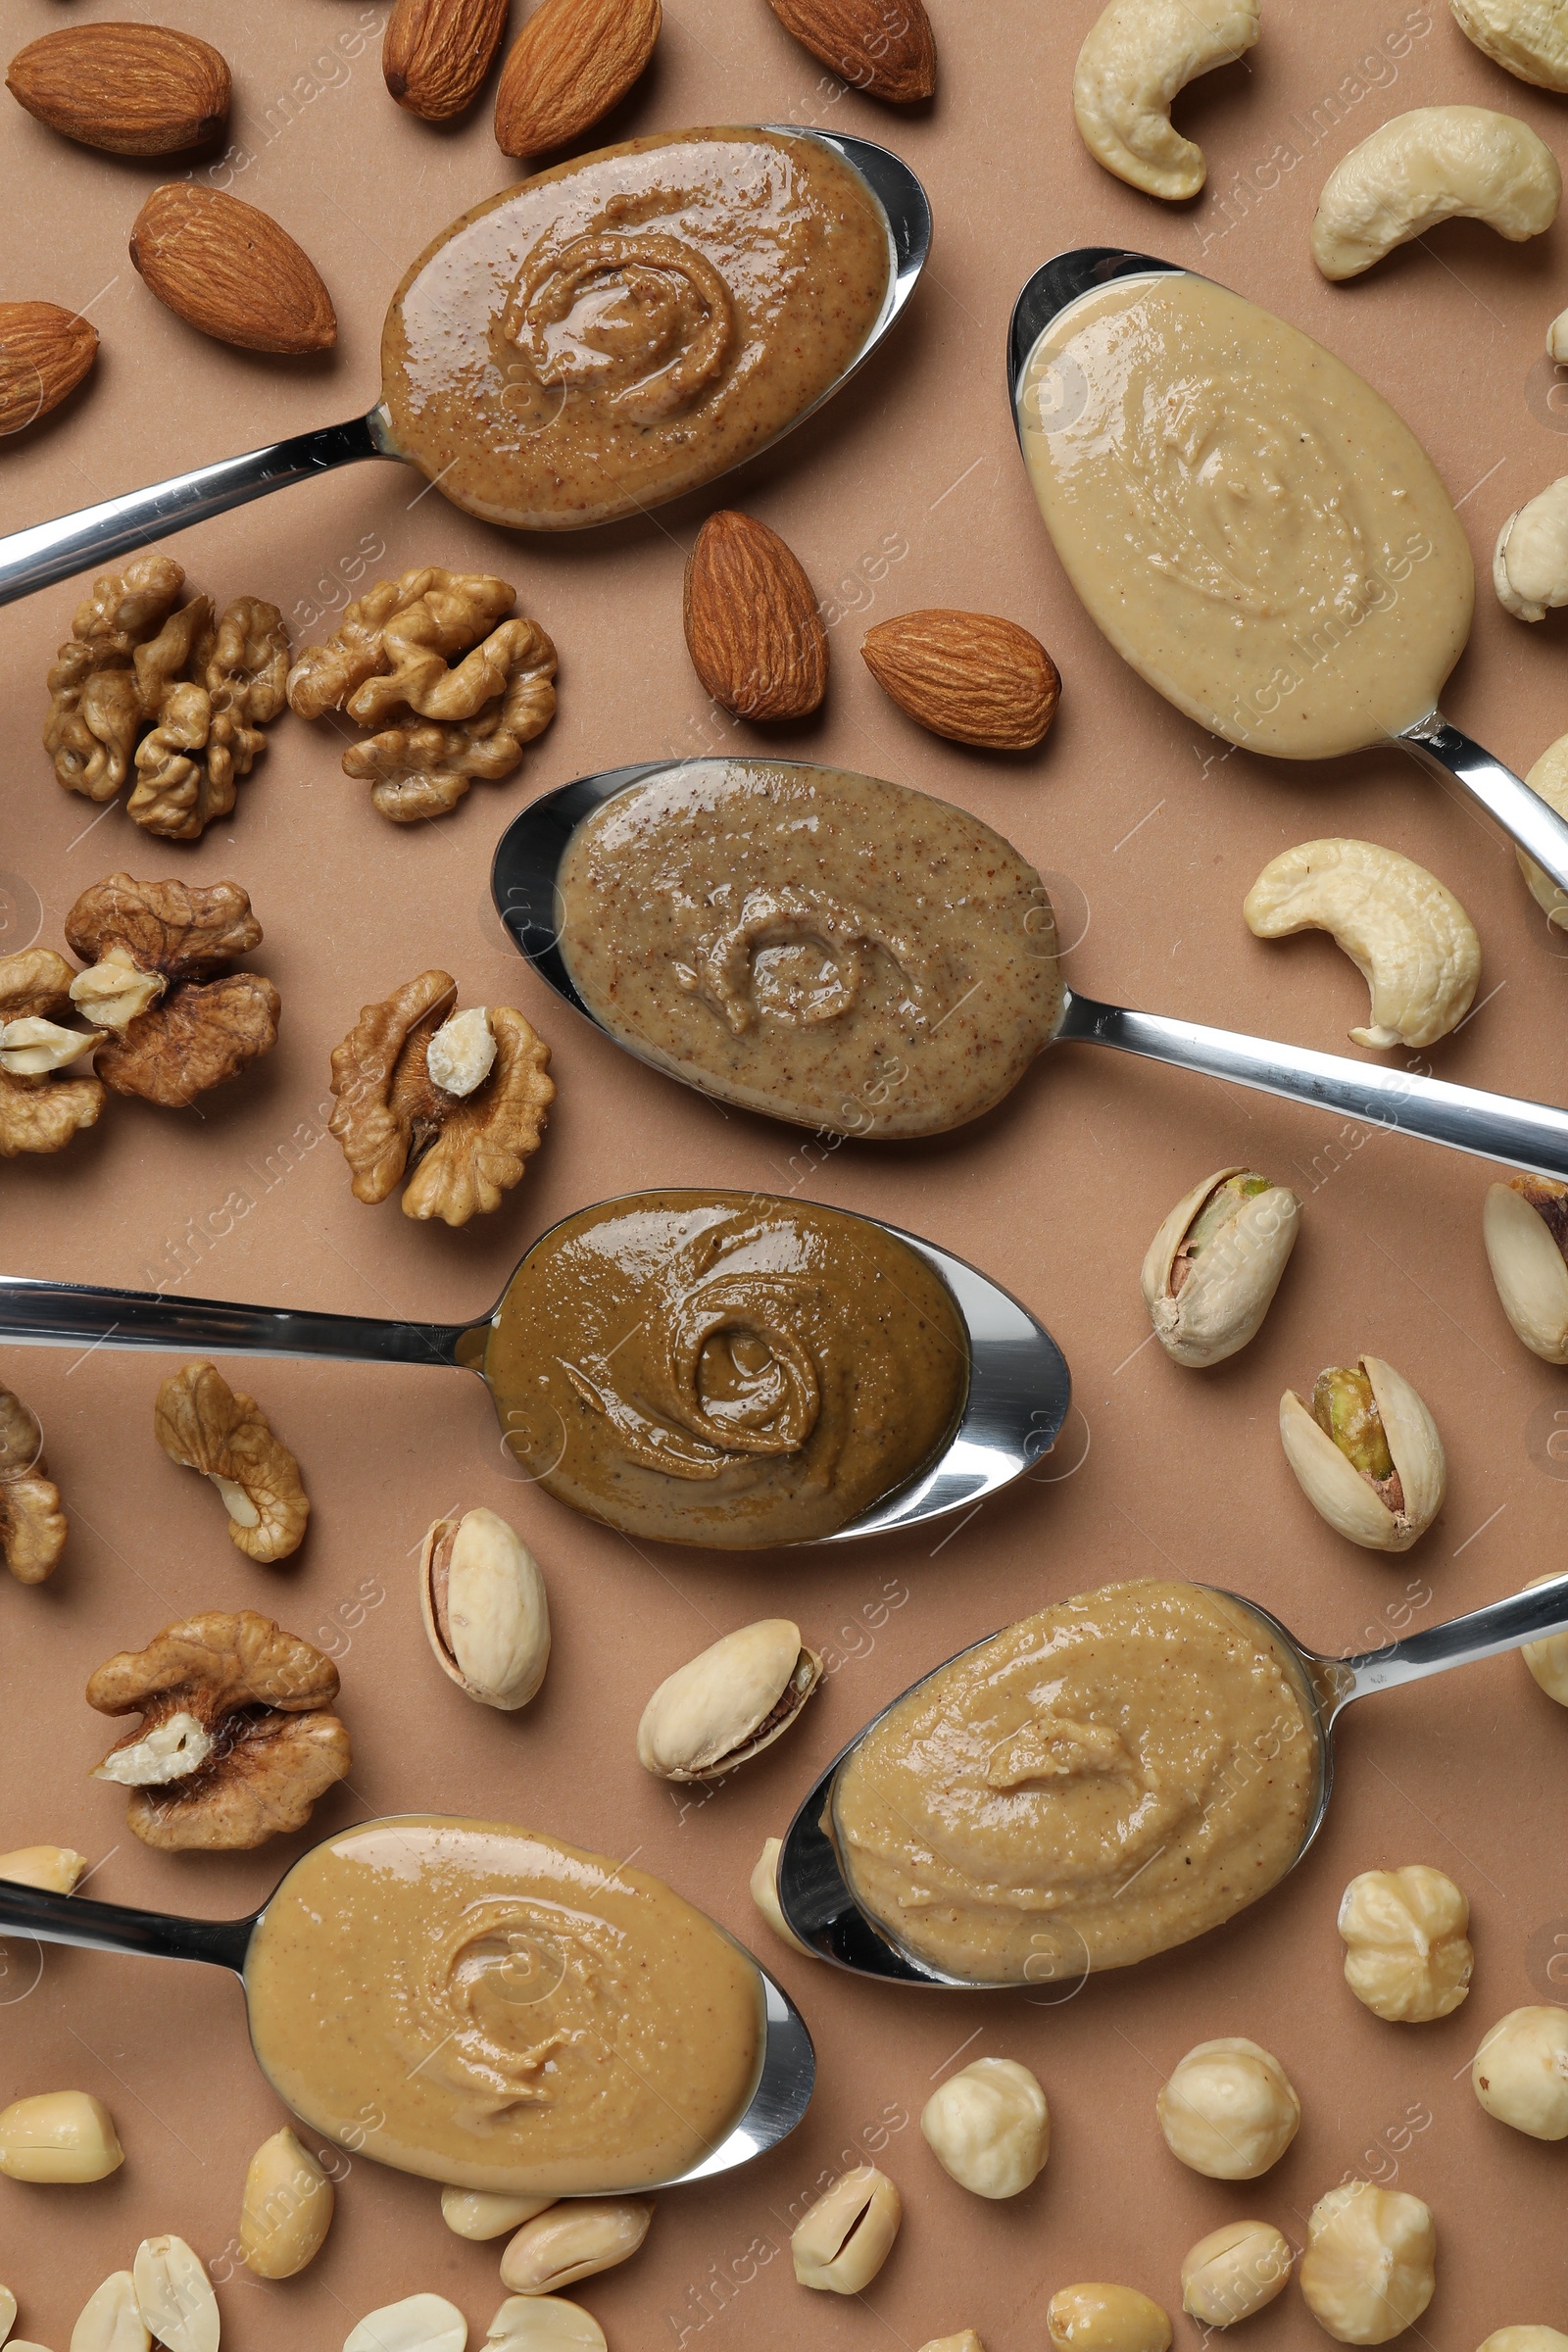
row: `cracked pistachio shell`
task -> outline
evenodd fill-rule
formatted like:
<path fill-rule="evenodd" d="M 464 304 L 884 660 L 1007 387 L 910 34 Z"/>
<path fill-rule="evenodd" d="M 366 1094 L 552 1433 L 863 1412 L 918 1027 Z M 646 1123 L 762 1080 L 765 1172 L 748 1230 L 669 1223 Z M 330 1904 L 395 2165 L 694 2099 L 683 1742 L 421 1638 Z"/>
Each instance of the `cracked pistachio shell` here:
<path fill-rule="evenodd" d="M 501 2282 L 514 2295 L 547 2296 L 571 2283 L 618 2265 L 637 2251 L 647 2235 L 654 2210 L 652 2201 L 626 2198 L 567 2199 L 525 2224 L 509 2243 L 501 2262 Z"/>
<path fill-rule="evenodd" d="M 1250 1172 L 1232 1165 L 1207 1176 L 1177 1203 L 1158 1229 L 1144 1258 L 1140 1287 L 1156 1336 L 1171 1360 L 1194 1369 L 1210 1366 L 1241 1350 L 1260 1329 L 1298 1237 L 1301 1202 L 1289 1188 L 1277 1186 L 1237 1201 L 1236 1212 L 1194 1259 L 1178 1294 L 1172 1295 L 1171 1278 L 1178 1252 L 1204 1205 L 1230 1178 Z"/>
<path fill-rule="evenodd" d="M 444 1672 L 475 1701 L 507 1712 L 521 1708 L 535 1696 L 544 1679 L 552 1642 L 545 1582 L 531 1553 L 508 1523 L 487 1508 L 475 1508 L 459 1520 L 443 1519 L 433 1524 L 424 1541 L 420 1577 L 422 1612 L 429 1643 Z"/>
<path fill-rule="evenodd" d="M 794 2231 L 790 2244 L 797 2282 L 809 2288 L 858 2295 L 881 2270 L 896 2239 L 902 2219 L 902 2200 L 894 2182 L 874 2166 L 859 2166 L 838 2179 L 808 2212 Z"/>
<path fill-rule="evenodd" d="M 803 1643 L 798 1626 L 789 1620 L 767 1618 L 727 1635 L 674 1673 L 654 1692 L 643 1713 L 637 1736 L 638 1760 L 652 1774 L 674 1782 L 716 1778 L 750 1759 L 775 1740 L 795 1718 L 822 1676 L 822 1658 Z"/>
<path fill-rule="evenodd" d="M 1505 1314 L 1518 1339 L 1536 1355 L 1554 1365 L 1568 1364 L 1568 1259 L 1544 1216 L 1528 1198 L 1511 1184 L 1498 1182 L 1490 1186 L 1484 1209 L 1483 1232 L 1491 1272 Z"/>
<path fill-rule="evenodd" d="M 1288 1461 L 1306 1497 L 1334 1530 L 1365 1548 L 1395 1552 L 1408 1549 L 1431 1524 L 1443 1502 L 1446 1479 L 1446 1456 L 1433 1416 L 1412 1385 L 1383 1359 L 1364 1355 L 1357 1359 L 1366 1373 L 1404 1497 L 1404 1509 L 1395 1513 L 1326 1433 L 1295 1391 L 1286 1391 L 1280 1405 L 1280 1434 Z"/>

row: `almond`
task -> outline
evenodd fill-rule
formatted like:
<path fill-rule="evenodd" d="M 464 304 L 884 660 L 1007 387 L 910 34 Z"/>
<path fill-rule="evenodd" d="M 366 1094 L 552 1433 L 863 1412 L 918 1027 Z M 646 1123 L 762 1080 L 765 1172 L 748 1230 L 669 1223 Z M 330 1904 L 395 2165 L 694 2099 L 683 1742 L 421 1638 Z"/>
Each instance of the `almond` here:
<path fill-rule="evenodd" d="M 382 70 L 388 90 L 400 106 L 425 120 L 438 122 L 456 117 L 469 105 L 488 72 L 505 29 L 509 0 L 396 0 L 383 39 Z"/>
<path fill-rule="evenodd" d="M 496 104 L 495 136 L 504 153 L 518 158 L 552 151 L 578 138 L 620 101 L 647 67 L 662 27 L 662 0 L 543 0 L 512 47 L 502 71 Z"/>
<path fill-rule="evenodd" d="M 860 653 L 877 681 L 900 707 L 922 726 L 947 739 L 996 750 L 1026 750 L 1040 743 L 1052 723 L 1059 699 L 1060 677 L 1047 651 L 1033 635 L 1012 621 L 987 614 L 937 609 L 912 612 L 875 626 L 863 639 Z"/>
<path fill-rule="evenodd" d="M 230 101 L 230 73 L 220 52 L 193 34 L 152 24 L 111 22 L 71 25 L 44 35 L 20 51 L 11 63 L 6 83 L 19 103 L 48 127 L 88 146 L 129 155 L 159 155 L 194 149 L 212 142 L 225 126 Z"/>
<path fill-rule="evenodd" d="M 59 406 L 92 367 L 98 350 L 98 333 L 87 320 L 55 305 L 36 301 L 0 302 L 0 436 L 17 432 Z"/>
<path fill-rule="evenodd" d="M 130 232 L 130 258 L 151 291 L 187 322 L 216 339 L 247 349 L 292 355 L 311 353 L 332 346 L 336 339 L 336 319 L 329 294 L 308 256 L 269 215 L 227 194 L 187 182 L 172 182 L 152 191 Z"/>
<path fill-rule="evenodd" d="M 748 720 L 803 717 L 820 706 L 827 685 L 828 644 L 815 594 L 802 565 L 783 540 L 764 524 L 737 511 L 716 511 L 702 526 L 685 569 L 684 627 L 692 662 L 707 691 L 723 707 Z"/>
<path fill-rule="evenodd" d="M 906 104 L 932 96 L 936 81 L 936 48 L 932 27 L 921 0 L 768 0 L 774 14 L 795 38 L 844 79 L 868 94 L 895 104 Z"/>

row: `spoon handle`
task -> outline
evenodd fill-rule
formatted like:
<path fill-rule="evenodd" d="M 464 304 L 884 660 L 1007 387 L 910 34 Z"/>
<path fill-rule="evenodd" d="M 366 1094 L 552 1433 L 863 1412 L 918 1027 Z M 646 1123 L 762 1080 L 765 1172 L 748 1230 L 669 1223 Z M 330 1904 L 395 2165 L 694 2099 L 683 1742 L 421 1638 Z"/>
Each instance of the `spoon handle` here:
<path fill-rule="evenodd" d="M 458 1350 L 469 1324 L 422 1324 L 163 1296 L 127 1290 L 63 1284 L 0 1274 L 0 1341 L 24 1345 L 139 1348 L 387 1362 L 459 1364 L 466 1360 Z"/>
<path fill-rule="evenodd" d="M 186 472 L 0 538 L 0 604 L 6 604 L 272 491 L 349 462 L 396 454 L 380 446 L 378 413 L 292 437 Z"/>
<path fill-rule="evenodd" d="M 1377 1650 L 1330 1662 L 1336 1687 L 1335 1712 L 1356 1698 L 1520 1647 L 1526 1643 L 1568 1631 L 1568 1573 L 1437 1626 L 1394 1641 Z"/>
<path fill-rule="evenodd" d="M 19 1934 L 39 1941 L 165 1958 L 198 1960 L 241 1972 L 255 1921 L 252 1917 L 234 1921 L 198 1920 L 126 1907 L 0 1881 L 0 1935 Z"/>
<path fill-rule="evenodd" d="M 1430 774 L 1454 781 L 1493 815 L 1521 848 L 1568 894 L 1568 822 L 1519 776 L 1436 711 L 1401 734 L 1397 740 Z"/>
<path fill-rule="evenodd" d="M 1413 1135 L 1486 1158 L 1568 1181 L 1568 1110 L 1498 1095 L 1206 1026 L 1108 1005 L 1073 993 L 1068 996 L 1058 1040 L 1099 1044 L 1329 1110 L 1374 1127 Z"/>

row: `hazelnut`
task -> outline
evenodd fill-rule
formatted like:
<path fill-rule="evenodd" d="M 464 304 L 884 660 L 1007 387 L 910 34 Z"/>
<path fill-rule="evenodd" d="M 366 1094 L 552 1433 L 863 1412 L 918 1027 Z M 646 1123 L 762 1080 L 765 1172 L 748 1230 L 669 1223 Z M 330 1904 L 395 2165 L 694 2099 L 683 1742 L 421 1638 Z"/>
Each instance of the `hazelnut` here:
<path fill-rule="evenodd" d="M 984 2056 L 955 2074 L 932 2094 L 921 2115 L 919 2128 L 939 2162 L 952 2179 L 977 2195 L 994 2199 L 1012 2197 L 1028 2187 L 1043 2170 L 1049 2156 L 1050 2127 L 1047 2097 L 1035 2075 L 1018 2061 Z"/>
<path fill-rule="evenodd" d="M 1472 2063 L 1471 2078 L 1478 2101 L 1489 2114 L 1532 2137 L 1554 2142 L 1568 2137 L 1568 2008 L 1557 2006 L 1526 2006 L 1508 2013 L 1489 2030 Z"/>
<path fill-rule="evenodd" d="M 1361 1872 L 1347 1887 L 1338 1914 L 1339 1931 L 1346 1943 L 1345 1977 L 1356 1998 L 1375 2014 L 1392 2022 L 1430 2022 L 1450 2014 L 1468 1995 L 1474 1954 L 1466 1934 L 1470 1909 L 1463 1891 L 1444 1873 L 1428 1866 L 1408 1865 L 1394 1870 Z"/>
<path fill-rule="evenodd" d="M 902 2222 L 902 2200 L 895 2183 L 875 2167 L 858 2166 L 837 2180 L 809 2209 L 792 2233 L 791 2250 L 796 2280 L 806 2287 L 844 2294 L 858 2294 L 878 2275 L 892 2249 Z"/>
<path fill-rule="evenodd" d="M 82 2091 L 67 2090 L 20 2098 L 0 2112 L 0 2174 L 22 2181 L 81 2184 L 99 2181 L 117 2170 L 124 2159 L 113 2118 L 100 2099 Z"/>
<path fill-rule="evenodd" d="M 1523 1645 L 1520 1653 L 1528 1670 L 1540 1689 L 1560 1705 L 1568 1706 L 1568 1631 Z M 1555 1580 L 1560 1571 L 1552 1570 L 1530 1580 L 1525 1589 Z"/>
<path fill-rule="evenodd" d="M 1288 2242 L 1277 2229 L 1259 2221 L 1227 2223 L 1192 2247 L 1181 2265 L 1184 2312 L 1208 2326 L 1226 2328 L 1250 2317 L 1273 2301 L 1287 2283 L 1295 2258 Z"/>
<path fill-rule="evenodd" d="M 1320 2198 L 1308 2219 L 1308 2242 L 1298 2273 L 1305 2303 L 1328 2334 L 1343 2342 L 1368 2346 L 1387 2342 L 1409 2327 L 1427 2309 L 1435 2288 L 1436 2238 L 1431 2213 L 1421 2199 L 1354 2179 Z"/>
<path fill-rule="evenodd" d="M 1250 2180 L 1259 2177 L 1280 2159 L 1296 2134 L 1300 2119 L 1299 2101 L 1282 2066 L 1269 2052 L 1246 2037 L 1224 2037 L 1198 2044 L 1181 2060 L 1157 2095 L 1156 2108 L 1160 2129 L 1173 2155 L 1195 2172 L 1219 2180 Z"/>
<path fill-rule="evenodd" d="M 334 2213 L 335 2195 L 331 2179 L 286 2126 L 262 2144 L 251 2160 L 244 2184 L 238 2244 L 240 2256 L 255 2277 L 275 2280 L 291 2278 L 306 2268 L 323 2244 Z"/>
<path fill-rule="evenodd" d="M 495 2192 L 472 2191 L 446 2185 L 441 2192 L 441 2212 L 447 2228 L 464 2239 L 480 2242 L 511 2233 L 557 2201 L 549 2196 L 517 2196 Z"/>
<path fill-rule="evenodd" d="M 1052 2298 L 1047 2311 L 1047 2330 L 1051 2344 L 1059 2352 L 1166 2352 L 1173 2338 L 1169 2319 L 1162 2307 L 1136 2289 L 1113 2283 L 1086 2282 L 1059 2289 Z"/>
<path fill-rule="evenodd" d="M 1522 2325 L 1505 2327 L 1490 2333 L 1477 2352 L 1568 2352 L 1568 2336 L 1549 2327 L 1542 2325 Z"/>

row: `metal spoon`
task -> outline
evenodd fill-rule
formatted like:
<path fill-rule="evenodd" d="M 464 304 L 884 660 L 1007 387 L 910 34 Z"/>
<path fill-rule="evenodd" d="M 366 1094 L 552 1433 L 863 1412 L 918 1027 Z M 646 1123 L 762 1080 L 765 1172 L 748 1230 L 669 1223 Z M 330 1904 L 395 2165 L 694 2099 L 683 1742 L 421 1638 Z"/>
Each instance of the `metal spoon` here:
<path fill-rule="evenodd" d="M 226 1921 L 192 1919 L 31 1888 L 0 1881 L 0 1935 L 22 1935 L 39 1941 L 169 1959 L 200 1961 L 231 1970 L 243 1980 L 251 1939 L 267 1913 L 268 1903 L 248 1917 Z M 726 2137 L 687 2172 L 647 2187 L 666 2187 L 706 2179 L 751 2161 L 782 2141 L 804 2118 L 814 2084 L 814 2050 L 806 2023 L 788 1994 L 756 1962 L 762 1986 L 765 2026 L 760 2076 L 749 2104 Z M 616 2190 L 575 2189 L 572 2196 L 625 2192 Z M 741 1952 L 747 1949 L 725 1931 L 717 1930 Z M 279 1883 L 269 1902 L 280 1892 L 297 1862 Z M 315 2121 L 311 2128 L 333 2136 Z"/>
<path fill-rule="evenodd" d="M 125 1348 L 454 1366 L 477 1373 L 488 1385 L 487 1350 L 526 1256 L 493 1309 L 479 1319 L 452 1324 L 424 1324 L 197 1299 L 0 1275 L 0 1341 L 15 1344 Z M 973 1505 L 1018 1476 L 1052 1447 L 1066 1416 L 1072 1388 L 1065 1358 L 1049 1333 L 1013 1298 L 962 1259 L 881 1220 L 862 1218 L 918 1252 L 946 1284 L 966 1326 L 970 1354 L 969 1383 L 960 1423 L 943 1455 L 906 1485 L 820 1543 L 833 1544 L 912 1527 Z M 556 1227 L 535 1241 L 527 1256 L 547 1246 Z"/>
<path fill-rule="evenodd" d="M 1054 1043 L 1087 1042 L 1180 1067 L 1533 1171 L 1568 1180 L 1568 1112 L 1554 1105 L 1531 1102 L 1202 1025 L 1113 1006 L 1068 990 Z M 568 1004 L 603 1028 L 577 995 L 560 951 L 559 870 L 574 829 L 610 798 L 656 776 L 731 764 L 721 759 L 647 762 L 584 776 L 538 798 L 514 820 L 496 847 L 491 889 L 499 914 L 519 950 L 537 972 Z M 681 1079 L 716 1099 L 728 1099 L 719 1085 Z M 805 768 L 810 763 L 768 761 L 768 768 Z M 819 1117 L 803 1115 L 796 1123 L 821 1129 Z M 614 1042 L 638 1058 L 634 1049 L 617 1037 Z"/>
<path fill-rule="evenodd" d="M 1512 839 L 1568 892 L 1568 822 L 1519 777 L 1452 724 L 1435 708 L 1392 738 L 1433 776 L 1453 781 L 1495 818 Z M 1120 249 L 1093 247 L 1066 251 L 1042 267 L 1027 281 L 1014 306 L 1009 330 L 1006 361 L 1009 401 L 1021 451 L 1028 422 L 1022 406 L 1030 361 L 1040 340 L 1072 303 L 1109 283 L 1127 278 L 1184 273 L 1182 266 L 1152 256 Z"/>
<path fill-rule="evenodd" d="M 406 459 L 395 442 L 383 402 L 363 416 L 202 466 L 0 539 L 0 604 L 4 604 L 297 481 L 317 477 L 339 466 L 369 458 Z M 788 422 L 774 440 L 793 430 L 855 375 L 892 327 L 915 287 L 929 250 L 932 219 L 924 189 L 912 171 L 895 153 L 864 139 L 784 124 L 761 124 L 761 129 L 819 142 L 855 170 L 886 219 L 890 251 L 889 282 L 880 314 L 854 361 L 817 400 Z M 770 442 L 747 451 L 746 465 Z"/>
<path fill-rule="evenodd" d="M 1248 1610 L 1283 1653 L 1308 1721 L 1315 1729 L 1319 1749 L 1315 1800 L 1293 1869 L 1315 1840 L 1328 1809 L 1333 1780 L 1333 1733 L 1340 1714 L 1356 1699 L 1501 1653 L 1568 1629 L 1568 1573 L 1372 1651 L 1335 1658 L 1305 1648 L 1273 1614 L 1245 1595 L 1206 1586 Z M 932 1677 L 927 1674 L 881 1711 L 834 1759 L 797 1811 L 782 1843 L 777 1874 L 780 1906 L 792 1930 L 819 1955 L 854 1973 L 892 1981 L 966 1990 L 998 1988 L 946 1974 L 903 1949 L 858 1906 L 840 1870 L 833 1844 L 825 1831 L 840 1768 L 884 1718 Z M 1058 1949 L 1044 1948 L 1017 1983 L 1076 1989 L 1090 1970 L 1081 1937 L 1058 1930 Z"/>

